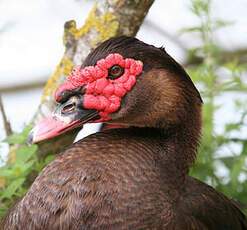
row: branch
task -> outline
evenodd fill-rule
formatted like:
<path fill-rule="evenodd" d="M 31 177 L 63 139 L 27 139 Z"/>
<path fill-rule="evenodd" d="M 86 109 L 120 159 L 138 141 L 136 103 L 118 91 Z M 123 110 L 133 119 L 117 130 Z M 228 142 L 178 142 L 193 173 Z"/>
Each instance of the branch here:
<path fill-rule="evenodd" d="M 40 81 L 35 80 L 33 81 L 32 81 L 25 83 L 21 84 L 23 83 L 18 83 L 18 85 L 16 84 L 9 86 L 4 86 L 0 87 L 0 92 L 3 93 L 10 93 L 18 91 L 22 91 L 38 88 L 43 88 L 45 85 L 46 81 L 38 80 Z"/>
<path fill-rule="evenodd" d="M 2 114 L 3 122 L 5 131 L 7 136 L 11 135 L 12 133 L 11 125 L 10 124 L 7 118 L 4 107 L 2 100 L 2 96 L 0 94 L 0 111 Z"/>
<path fill-rule="evenodd" d="M 223 63 L 225 63 L 236 59 L 237 56 L 237 59 L 240 64 L 243 63 L 243 64 L 247 62 L 247 49 L 245 48 L 240 48 L 242 49 L 238 49 L 230 51 L 229 50 L 227 51 L 225 50 L 221 51 L 220 57 L 219 61 Z M 201 64 L 204 60 L 203 58 L 196 55 L 192 55 L 194 56 L 189 57 L 187 61 L 182 65 L 186 67 L 188 66 Z"/>
<path fill-rule="evenodd" d="M 230 138 L 226 140 L 229 140 L 227 141 L 234 142 L 247 142 L 247 139 L 239 138 Z"/>
<path fill-rule="evenodd" d="M 172 34 L 164 29 L 164 28 L 161 27 L 155 23 L 149 20 L 147 20 L 146 22 L 145 20 L 145 25 L 149 27 L 157 32 L 161 35 L 167 38 L 172 42 L 174 43 L 184 51 L 187 51 L 187 48 L 183 43 L 178 37 L 177 35 Z"/>

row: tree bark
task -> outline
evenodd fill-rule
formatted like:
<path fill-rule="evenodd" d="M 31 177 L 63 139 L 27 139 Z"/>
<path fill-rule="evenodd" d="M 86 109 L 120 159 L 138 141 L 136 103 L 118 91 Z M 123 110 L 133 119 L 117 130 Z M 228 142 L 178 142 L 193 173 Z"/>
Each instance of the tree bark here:
<path fill-rule="evenodd" d="M 91 50 L 105 40 L 109 39 L 110 37 L 123 35 L 134 36 L 137 32 L 154 0 L 102 0 L 94 5 L 87 18 L 84 25 L 80 28 L 76 28 L 76 22 L 72 20 L 65 23 L 64 30 L 64 38 L 65 52 L 61 60 L 53 74 L 48 80 L 44 89 L 40 106 L 32 122 L 34 124 L 53 110 L 55 103 L 53 99 L 54 90 L 63 82 L 66 77 L 71 71 L 74 65 L 81 65 Z M 77 129 L 48 141 L 39 144 L 38 153 L 41 158 L 51 153 L 58 153 L 72 143 L 79 130 Z"/>

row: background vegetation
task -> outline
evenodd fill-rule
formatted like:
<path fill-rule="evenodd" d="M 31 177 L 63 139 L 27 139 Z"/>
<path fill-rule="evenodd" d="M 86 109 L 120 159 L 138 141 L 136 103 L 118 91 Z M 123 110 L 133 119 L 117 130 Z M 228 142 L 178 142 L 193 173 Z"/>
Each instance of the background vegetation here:
<path fill-rule="evenodd" d="M 196 27 L 186 28 L 180 33 L 193 33 L 201 39 L 201 45 L 188 50 L 186 68 L 201 92 L 204 102 L 203 116 L 204 122 L 202 140 L 196 165 L 191 169 L 191 175 L 211 185 L 228 196 L 237 200 L 240 204 L 243 210 L 247 212 L 247 138 L 243 134 L 243 128 L 247 122 L 247 109 L 246 98 L 247 90 L 246 79 L 244 83 L 244 75 L 246 78 L 246 64 L 240 63 L 237 53 L 229 59 L 225 52 L 216 43 L 214 39 L 214 34 L 223 27 L 228 26 L 230 22 L 223 21 L 212 17 L 210 9 L 210 0 L 191 0 L 191 13 L 200 19 L 200 23 Z M 9 143 L 9 152 L 7 161 L 3 159 L 0 159 L 2 167 L 0 169 L 0 217 L 4 214 L 16 199 L 24 195 L 30 185 L 30 183 L 40 170 L 54 158 L 54 152 L 44 159 L 39 159 L 36 154 L 37 146 L 27 146 L 25 142 L 31 126 L 27 126 L 22 133 L 10 135 L 2 142 Z M 233 95 L 231 101 L 233 102 L 236 113 L 236 117 L 234 121 L 230 121 L 224 125 L 223 129 L 218 130 L 214 121 L 215 115 L 227 105 L 218 103 L 219 98 L 223 97 Z"/>
<path fill-rule="evenodd" d="M 242 64 L 239 62 L 237 54 L 229 60 L 227 56 L 214 41 L 214 34 L 223 27 L 227 26 L 232 22 L 223 21 L 219 19 L 212 18 L 210 12 L 210 0 L 192 0 L 191 12 L 200 19 L 200 24 L 196 27 L 184 29 L 185 32 L 196 33 L 201 39 L 201 46 L 195 47 L 188 52 L 190 63 L 197 59 L 194 64 L 190 65 L 187 70 L 194 81 L 199 87 L 204 101 L 203 112 L 203 131 L 202 140 L 196 165 L 191 171 L 191 175 L 211 185 L 228 196 L 233 198 L 240 202 L 241 207 L 246 211 L 247 206 L 247 140 L 243 133 L 244 126 L 247 124 L 247 106 L 246 102 L 247 90 L 246 73 L 247 67 L 246 63 Z M 228 97 L 232 99 L 229 103 L 233 103 L 236 113 L 235 120 L 225 123 L 221 131 L 217 130 L 214 121 L 216 114 L 227 104 L 219 104 L 220 97 Z M 224 173 L 219 172 L 224 169 Z"/>

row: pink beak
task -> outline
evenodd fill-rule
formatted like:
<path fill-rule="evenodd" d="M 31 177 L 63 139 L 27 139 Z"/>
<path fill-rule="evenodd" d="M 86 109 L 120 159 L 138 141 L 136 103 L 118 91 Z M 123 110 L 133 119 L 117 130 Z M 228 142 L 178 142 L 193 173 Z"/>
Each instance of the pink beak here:
<path fill-rule="evenodd" d="M 72 122 L 68 124 L 65 123 L 60 120 L 55 119 L 54 117 L 50 116 L 40 121 L 32 130 L 29 135 L 28 140 L 29 143 L 35 143 L 48 139 L 55 137 L 67 131 L 77 127 L 81 125 L 81 122 L 77 121 Z"/>
<path fill-rule="evenodd" d="M 64 103 L 59 105 L 56 109 L 52 116 L 47 117 L 40 121 L 31 131 L 28 138 L 28 143 L 36 143 L 48 139 L 50 139 L 68 131 L 77 127 L 81 126 L 86 123 L 98 117 L 98 112 L 94 110 L 88 110 L 82 108 L 82 98 L 77 98 L 73 97 Z"/>

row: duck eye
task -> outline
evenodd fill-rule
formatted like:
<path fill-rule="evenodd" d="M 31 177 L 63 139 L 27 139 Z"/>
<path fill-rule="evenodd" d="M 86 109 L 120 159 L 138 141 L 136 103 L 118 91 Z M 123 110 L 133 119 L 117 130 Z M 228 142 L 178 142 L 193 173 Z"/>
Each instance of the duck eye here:
<path fill-rule="evenodd" d="M 109 69 L 108 74 L 108 78 L 112 79 L 113 80 L 121 76 L 122 76 L 122 75 L 124 72 L 124 68 L 120 67 L 122 66 L 116 65 L 114 65 Z"/>

